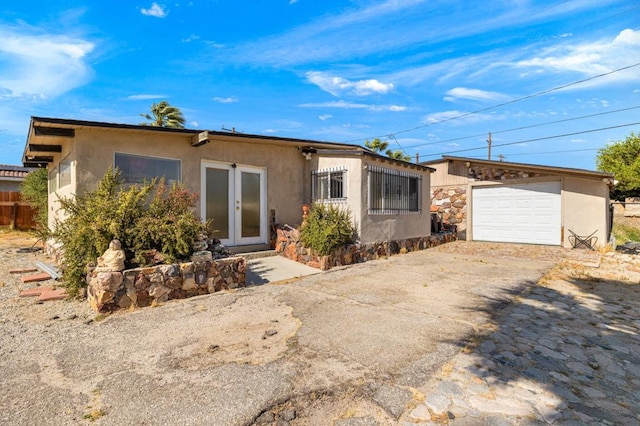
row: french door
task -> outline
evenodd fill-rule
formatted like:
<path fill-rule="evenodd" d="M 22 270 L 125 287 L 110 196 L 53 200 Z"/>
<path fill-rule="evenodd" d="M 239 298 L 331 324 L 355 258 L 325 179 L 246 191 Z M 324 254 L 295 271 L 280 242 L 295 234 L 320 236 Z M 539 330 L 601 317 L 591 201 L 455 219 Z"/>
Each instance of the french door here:
<path fill-rule="evenodd" d="M 266 222 L 266 169 L 232 164 L 203 161 L 201 170 L 202 188 L 201 195 L 202 217 L 212 221 L 213 236 L 228 246 L 232 246 L 267 243 Z"/>

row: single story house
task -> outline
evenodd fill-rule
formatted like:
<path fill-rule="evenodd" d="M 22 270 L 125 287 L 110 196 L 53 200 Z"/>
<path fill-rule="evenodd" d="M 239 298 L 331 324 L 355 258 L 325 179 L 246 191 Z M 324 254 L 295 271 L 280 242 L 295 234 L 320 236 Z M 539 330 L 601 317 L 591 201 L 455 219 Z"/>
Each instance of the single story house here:
<path fill-rule="evenodd" d="M 21 183 L 22 183 L 27 175 L 32 169 L 30 168 L 14 165 L 0 165 L 0 192 L 19 192 Z"/>
<path fill-rule="evenodd" d="M 53 118 L 32 117 L 23 157 L 24 166 L 47 167 L 49 174 L 49 194 L 50 226 L 54 217 L 63 218 L 57 199 L 91 190 L 112 164 L 119 168 L 126 183 L 137 183 L 162 175 L 169 183 L 180 181 L 199 195 L 198 211 L 202 219 L 212 220 L 216 237 L 228 246 L 248 251 L 267 248 L 274 237 L 274 224 L 298 225 L 301 221 L 302 205 L 315 202 L 332 203 L 349 208 L 356 226 L 361 244 L 430 236 L 429 205 L 430 167 L 391 159 L 356 145 L 216 131 L 178 129 Z"/>
<path fill-rule="evenodd" d="M 540 244 L 573 247 L 576 243 L 575 234 L 581 237 L 591 236 L 590 243 L 600 246 L 607 245 L 611 224 L 609 192 L 614 180 L 614 174 L 589 170 L 448 156 L 441 159 L 420 163 L 436 169 L 431 178 L 431 197 L 432 209 L 440 214 L 444 222 L 456 225 L 460 234 L 468 240 Z"/>

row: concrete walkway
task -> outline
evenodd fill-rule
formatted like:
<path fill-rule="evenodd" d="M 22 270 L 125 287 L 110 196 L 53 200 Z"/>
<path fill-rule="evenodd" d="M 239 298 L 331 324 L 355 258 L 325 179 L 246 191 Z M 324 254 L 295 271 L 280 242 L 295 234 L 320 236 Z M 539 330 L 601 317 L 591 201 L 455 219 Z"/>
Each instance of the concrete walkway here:
<path fill-rule="evenodd" d="M 247 261 L 247 266 L 246 285 L 260 285 L 264 284 L 290 280 L 296 278 L 317 274 L 321 272 L 319 269 L 313 268 L 277 255 L 268 256 L 252 259 Z"/>

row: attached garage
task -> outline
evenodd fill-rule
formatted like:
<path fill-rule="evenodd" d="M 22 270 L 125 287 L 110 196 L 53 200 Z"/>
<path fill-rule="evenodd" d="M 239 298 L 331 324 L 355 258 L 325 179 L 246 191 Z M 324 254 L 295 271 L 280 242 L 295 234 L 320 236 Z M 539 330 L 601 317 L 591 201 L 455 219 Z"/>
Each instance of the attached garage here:
<path fill-rule="evenodd" d="M 474 240 L 483 241 L 523 243 L 550 245 L 561 245 L 561 181 L 556 181 L 505 185 L 496 185 L 476 187 L 472 187 L 472 216 L 473 236 Z"/>
<path fill-rule="evenodd" d="M 432 211 L 436 210 L 443 222 L 456 226 L 461 239 L 482 241 L 550 245 L 571 247 L 570 233 L 582 236 L 594 235 L 592 241 L 601 247 L 608 242 L 610 227 L 609 193 L 613 180 L 613 174 L 581 169 L 446 156 L 439 160 L 421 163 L 437 170 L 431 176 Z"/>

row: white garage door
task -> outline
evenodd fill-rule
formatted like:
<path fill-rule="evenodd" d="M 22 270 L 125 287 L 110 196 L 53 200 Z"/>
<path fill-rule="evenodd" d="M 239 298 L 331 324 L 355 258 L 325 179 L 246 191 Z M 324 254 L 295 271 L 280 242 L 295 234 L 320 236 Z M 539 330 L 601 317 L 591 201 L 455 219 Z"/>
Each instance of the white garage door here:
<path fill-rule="evenodd" d="M 473 187 L 472 192 L 472 240 L 483 241 L 525 243 L 549 245 L 561 245 L 561 181 L 511 185 L 501 185 L 482 187 Z"/>

